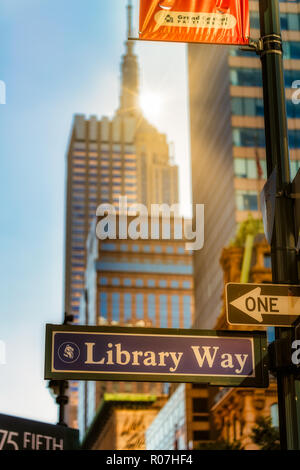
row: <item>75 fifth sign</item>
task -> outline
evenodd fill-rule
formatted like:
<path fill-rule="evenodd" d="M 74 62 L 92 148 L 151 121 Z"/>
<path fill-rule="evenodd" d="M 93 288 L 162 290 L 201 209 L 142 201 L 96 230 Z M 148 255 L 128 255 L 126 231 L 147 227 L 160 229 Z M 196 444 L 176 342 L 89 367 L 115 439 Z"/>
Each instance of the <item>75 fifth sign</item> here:
<path fill-rule="evenodd" d="M 180 382 L 200 382 L 214 385 L 266 387 L 268 383 L 266 356 L 266 332 L 215 331 L 211 330 L 191 330 L 90 326 L 66 326 L 46 325 L 46 336 L 45 379 L 106 380 L 131 381 Z"/>

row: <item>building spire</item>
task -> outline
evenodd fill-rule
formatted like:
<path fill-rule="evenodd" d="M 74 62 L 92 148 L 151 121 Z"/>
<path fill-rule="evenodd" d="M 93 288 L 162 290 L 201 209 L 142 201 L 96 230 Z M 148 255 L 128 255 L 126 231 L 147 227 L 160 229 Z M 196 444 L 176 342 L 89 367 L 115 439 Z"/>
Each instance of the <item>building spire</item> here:
<path fill-rule="evenodd" d="M 139 75 L 137 58 L 134 52 L 134 42 L 128 40 L 128 37 L 132 37 L 132 11 L 133 9 L 131 0 L 128 0 L 127 9 L 127 39 L 125 43 L 126 47 L 126 54 L 122 56 L 121 71 L 121 89 L 119 113 L 126 114 L 136 114 L 138 110 Z"/>
<path fill-rule="evenodd" d="M 128 0 L 127 11 L 128 9 L 128 31 L 127 36 L 130 37 L 132 36 L 132 5 L 131 0 Z"/>

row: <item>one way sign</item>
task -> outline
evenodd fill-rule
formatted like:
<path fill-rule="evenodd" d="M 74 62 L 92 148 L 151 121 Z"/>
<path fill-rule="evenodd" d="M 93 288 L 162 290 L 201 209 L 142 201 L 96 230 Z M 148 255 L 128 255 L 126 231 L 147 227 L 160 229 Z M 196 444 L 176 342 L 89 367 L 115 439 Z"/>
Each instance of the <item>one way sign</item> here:
<path fill-rule="evenodd" d="M 300 315 L 300 286 L 272 284 L 248 284 L 230 283 L 226 285 L 226 302 L 227 320 L 230 325 L 248 325 L 277 326 L 291 326 Z"/>

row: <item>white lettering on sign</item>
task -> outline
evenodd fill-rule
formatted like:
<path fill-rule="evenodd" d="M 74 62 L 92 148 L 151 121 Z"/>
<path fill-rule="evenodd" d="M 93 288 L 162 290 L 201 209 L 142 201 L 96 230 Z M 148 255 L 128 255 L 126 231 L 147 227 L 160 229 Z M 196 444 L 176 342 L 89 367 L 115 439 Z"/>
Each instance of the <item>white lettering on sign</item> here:
<path fill-rule="evenodd" d="M 56 439 L 55 437 L 28 432 L 24 432 L 23 441 L 23 448 L 33 450 L 63 450 L 64 448 L 63 443 L 63 439 Z"/>
<path fill-rule="evenodd" d="M 90 343 L 85 343 L 87 352 L 85 364 L 97 364 L 116 365 L 114 364 L 122 365 L 141 366 L 139 365 L 150 366 L 155 366 L 168 367 L 170 372 L 175 372 L 177 369 L 183 355 L 182 352 L 163 352 L 156 353 L 153 351 L 140 351 L 136 350 L 131 353 L 123 348 L 120 342 L 116 344 L 108 343 L 108 349 L 106 352 L 106 357 L 103 357 L 99 360 L 95 360 L 94 355 L 94 349 L 95 343 Z M 111 349 L 115 347 L 114 351 Z"/>
<path fill-rule="evenodd" d="M 206 359 L 207 362 L 209 367 L 212 368 L 215 360 L 216 354 L 219 349 L 219 347 L 213 347 L 214 351 L 213 355 L 211 355 L 210 351 L 211 347 L 210 346 L 208 347 L 204 346 L 201 348 L 205 351 L 202 357 L 199 351 L 199 346 L 191 346 L 192 349 L 196 358 L 198 364 L 200 368 L 203 367 L 203 364 Z"/>
<path fill-rule="evenodd" d="M 220 356 L 222 360 L 221 365 L 222 368 L 234 368 L 234 359 L 236 359 L 238 363 L 239 367 L 235 369 L 235 373 L 239 374 L 243 371 L 246 361 L 248 357 L 248 354 L 240 355 L 242 354 L 233 354 L 225 353 Z M 199 346 L 191 346 L 192 349 L 196 358 L 198 364 L 200 368 L 203 367 L 204 361 L 206 360 L 210 368 L 212 368 L 215 362 L 216 357 L 219 347 L 213 347 L 214 352 L 212 353 L 210 352 L 211 346 L 208 347 L 204 346 L 201 348 L 205 351 L 202 357 L 199 351 Z"/>
<path fill-rule="evenodd" d="M 2 429 L 0 429 L 1 438 L 0 439 L 0 450 L 3 450 L 5 446 L 10 446 L 8 447 L 12 450 L 19 450 L 19 447 L 15 439 L 16 438 L 18 437 L 19 433 L 6 430 Z"/>
<path fill-rule="evenodd" d="M 18 450 L 22 449 L 33 450 L 64 450 L 63 439 L 57 439 L 54 437 L 46 435 L 37 434 L 29 432 L 24 432 L 22 437 L 22 433 L 10 431 L 4 429 L 0 429 L 0 450 Z"/>
<path fill-rule="evenodd" d="M 126 366 L 128 365 L 137 367 L 140 366 L 156 366 L 168 368 L 168 372 L 176 372 L 183 356 L 183 352 L 165 351 L 158 352 L 150 351 L 144 351 L 136 350 L 131 352 L 123 348 L 120 342 L 115 344 L 111 343 L 107 343 L 107 350 L 101 358 L 95 358 L 95 342 L 86 342 L 86 359 L 85 364 L 94 365 L 119 365 Z M 209 368 L 213 368 L 218 362 L 222 368 L 232 368 L 237 375 L 243 372 L 249 354 L 243 354 L 219 353 L 220 346 L 190 346 L 193 352 L 197 363 L 200 369 L 208 365 Z"/>

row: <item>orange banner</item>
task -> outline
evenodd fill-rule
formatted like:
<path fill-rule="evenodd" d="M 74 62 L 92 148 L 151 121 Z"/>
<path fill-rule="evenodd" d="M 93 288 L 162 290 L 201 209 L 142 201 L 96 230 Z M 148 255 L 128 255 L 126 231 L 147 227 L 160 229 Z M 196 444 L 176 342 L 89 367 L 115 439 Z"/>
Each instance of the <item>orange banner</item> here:
<path fill-rule="evenodd" d="M 249 40 L 249 13 L 248 0 L 140 0 L 140 9 L 139 38 L 143 40 L 171 41 L 180 42 L 194 42 L 218 44 L 248 44 Z"/>

